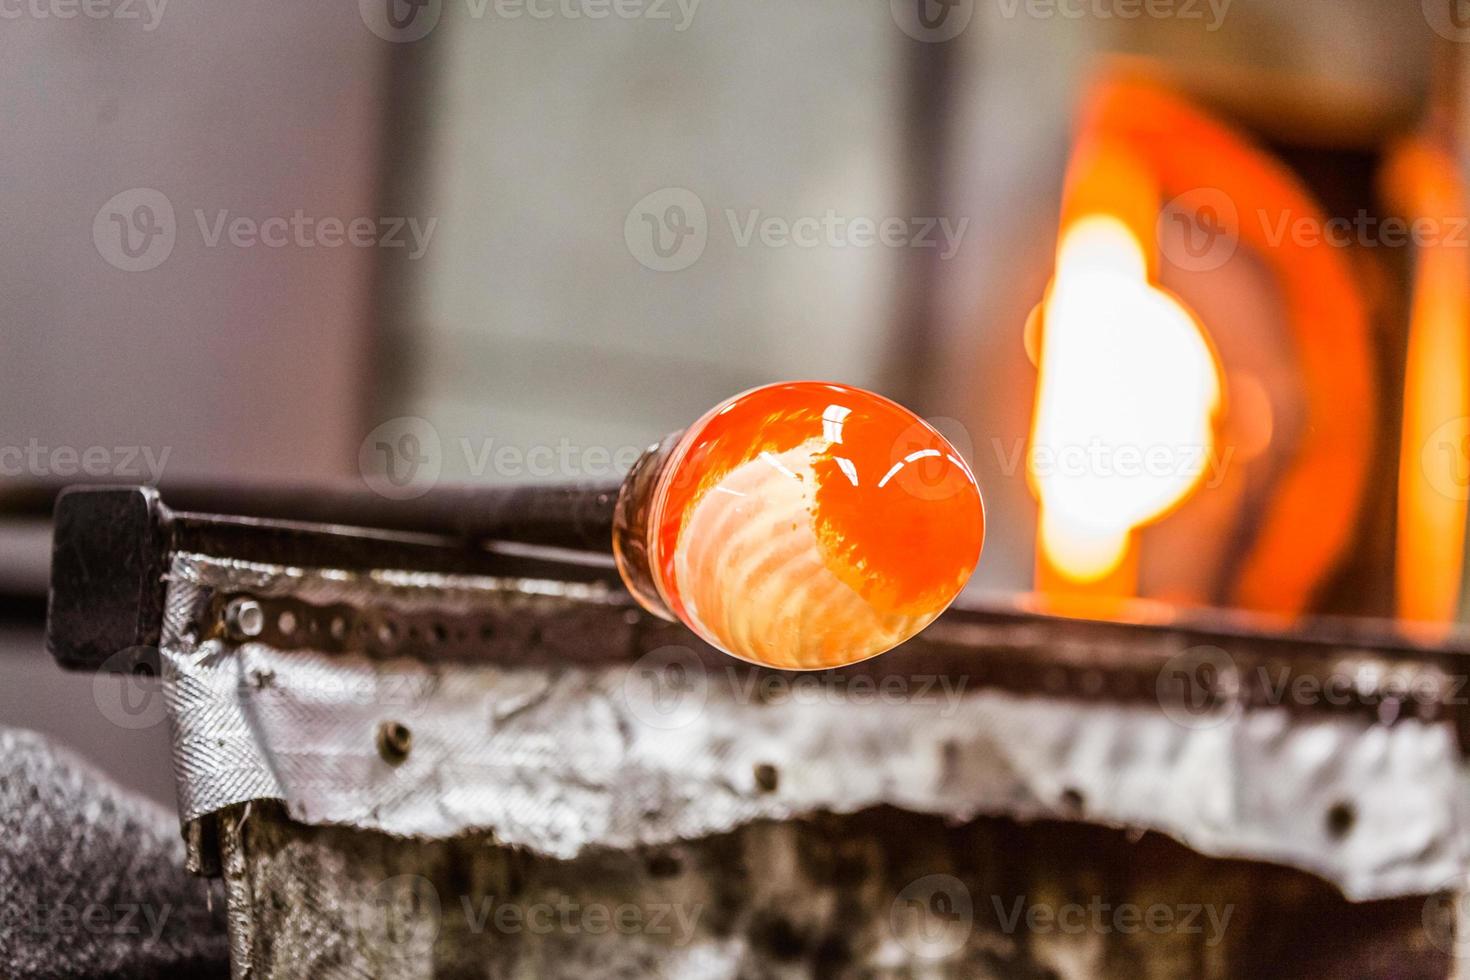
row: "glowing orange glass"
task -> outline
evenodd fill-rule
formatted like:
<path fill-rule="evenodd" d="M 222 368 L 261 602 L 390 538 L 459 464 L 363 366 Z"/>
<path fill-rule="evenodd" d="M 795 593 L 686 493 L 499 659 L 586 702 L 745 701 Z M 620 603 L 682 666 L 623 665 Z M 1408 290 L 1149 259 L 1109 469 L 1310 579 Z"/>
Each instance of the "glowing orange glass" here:
<path fill-rule="evenodd" d="M 682 621 L 707 642 L 742 659 L 779 668 L 812 669 L 846 665 L 880 654 L 919 632 L 944 610 L 967 582 L 980 556 L 985 518 L 975 478 L 952 444 L 919 417 L 881 396 L 844 385 L 797 381 L 759 388 L 726 400 L 689 428 L 646 452 L 625 483 L 618 505 L 614 545 L 620 571 L 631 592 L 653 613 Z"/>

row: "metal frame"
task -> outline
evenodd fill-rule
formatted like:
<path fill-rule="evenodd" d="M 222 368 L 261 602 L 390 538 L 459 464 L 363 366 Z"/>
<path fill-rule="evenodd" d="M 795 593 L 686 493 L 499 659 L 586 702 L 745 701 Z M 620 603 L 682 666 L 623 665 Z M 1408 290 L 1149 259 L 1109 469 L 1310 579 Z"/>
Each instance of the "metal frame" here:
<path fill-rule="evenodd" d="M 297 568 L 376 569 L 620 585 L 609 551 L 615 487 L 440 488 L 414 501 L 396 501 L 339 490 L 169 490 L 182 507 L 169 506 L 154 487 L 71 487 L 57 498 L 46 646 L 60 665 L 70 670 L 156 673 L 167 572 L 176 554 L 202 554 Z M 1264 664 L 1322 681 L 1345 663 L 1368 659 L 1379 665 L 1349 691 L 1347 702 L 1320 703 L 1307 710 L 1385 712 L 1385 703 L 1398 696 L 1389 667 L 1395 664 L 1437 678 L 1438 694 L 1406 707 L 1424 717 L 1452 716 L 1462 733 L 1470 731 L 1470 692 L 1465 692 L 1470 639 L 1463 630 L 1427 632 L 1381 621 L 1335 617 L 1294 622 L 1220 610 L 1188 610 L 1142 601 L 1110 607 L 1107 620 L 1057 615 L 1042 596 L 995 598 L 965 595 L 928 630 L 893 654 L 845 670 L 880 675 L 893 669 L 959 673 L 1020 692 L 1158 701 L 1161 658 L 1143 653 L 1145 646 L 1169 651 L 1226 648 L 1237 662 L 1263 665 L 1255 681 L 1219 677 L 1199 681 L 1221 687 L 1206 696 L 1259 704 Z M 607 614 L 620 618 L 637 607 L 626 597 Z M 228 503 L 236 513 L 213 513 L 186 508 Z M 302 519 L 330 514 L 342 515 L 332 522 Z M 681 642 L 703 646 L 687 633 Z"/>

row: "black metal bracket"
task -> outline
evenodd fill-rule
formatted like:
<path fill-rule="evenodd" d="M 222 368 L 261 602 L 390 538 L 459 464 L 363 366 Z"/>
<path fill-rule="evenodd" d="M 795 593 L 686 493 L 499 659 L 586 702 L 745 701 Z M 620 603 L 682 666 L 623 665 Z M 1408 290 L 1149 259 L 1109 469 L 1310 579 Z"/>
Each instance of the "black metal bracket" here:
<path fill-rule="evenodd" d="M 179 492 L 178 498 L 232 505 L 230 514 L 173 509 L 157 490 L 146 486 L 86 487 L 67 488 L 57 497 L 46 633 L 48 650 L 63 668 L 83 671 L 156 672 L 168 569 L 175 554 L 189 552 L 283 565 L 554 578 L 575 581 L 617 580 L 609 551 L 615 487 L 452 488 L 412 502 L 383 501 L 355 492 L 309 490 L 246 494 Z M 303 513 L 322 518 L 333 512 L 342 516 L 332 523 L 286 517 Z"/>
<path fill-rule="evenodd" d="M 62 667 L 78 670 L 96 670 L 120 651 L 157 646 L 163 606 L 163 566 L 167 522 L 157 491 L 147 487 L 71 490 L 58 499 L 55 517 L 51 577 L 47 611 L 47 648 Z"/>

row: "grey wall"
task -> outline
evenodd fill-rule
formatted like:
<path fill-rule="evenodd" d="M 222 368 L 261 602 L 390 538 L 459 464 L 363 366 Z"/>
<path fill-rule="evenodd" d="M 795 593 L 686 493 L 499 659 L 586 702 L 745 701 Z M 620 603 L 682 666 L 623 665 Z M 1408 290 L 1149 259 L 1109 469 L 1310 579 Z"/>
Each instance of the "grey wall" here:
<path fill-rule="evenodd" d="M 272 215 L 373 216 L 380 137 L 377 104 L 388 45 L 367 31 L 352 4 L 164 3 L 157 20 L 141 2 L 98 9 L 140 13 L 141 19 L 33 16 L 30 5 L 7 5 L 23 14 L 0 22 L 0 170 L 6 175 L 0 195 L 0 295 L 5 299 L 0 350 L 0 446 L 152 447 L 157 457 L 169 451 L 168 469 L 286 476 L 345 472 L 355 455 L 373 252 L 365 248 L 208 244 L 195 212 L 263 221 Z M 126 195 L 109 210 L 130 217 L 141 187 L 160 192 L 174 211 L 172 251 L 148 271 L 124 271 L 107 260 L 118 257 L 116 228 L 105 216 L 96 239 L 93 222 L 111 198 Z M 156 237 L 152 259 L 163 255 L 168 235 Z"/>
<path fill-rule="evenodd" d="M 197 226 L 196 209 L 212 224 L 220 211 L 261 221 L 273 215 L 374 216 L 380 140 L 379 97 L 390 45 L 370 33 L 352 4 L 257 5 L 173 0 L 155 17 L 144 4 L 101 4 L 102 18 L 81 17 L 78 5 L 6 4 L 0 22 L 0 298 L 0 450 L 21 449 L 26 478 L 65 478 L 77 459 L 52 452 L 99 450 L 119 480 L 147 474 L 137 450 L 145 447 L 171 477 L 193 472 L 300 478 L 352 472 L 360 436 L 374 249 L 209 244 Z M 80 750 L 125 783 L 160 798 L 171 796 L 165 724 L 118 725 L 99 704 L 91 678 L 63 674 L 48 660 L 37 628 L 0 633 L 0 725 L 41 729 Z M 137 264 L 156 266 L 128 272 L 108 260 L 129 264 L 105 212 L 97 237 L 93 224 L 114 195 L 126 195 L 111 210 L 130 218 L 141 187 L 158 191 L 175 212 L 172 234 L 156 237 Z M 16 478 L 14 455 L 2 459 L 1 481 Z"/>
<path fill-rule="evenodd" d="M 825 238 L 812 247 L 741 238 L 751 218 L 793 222 L 803 217 L 879 220 L 904 214 L 903 107 L 907 40 L 884 5 L 842 1 L 725 3 L 707 0 L 686 17 L 672 1 L 663 8 L 672 18 L 536 19 L 497 15 L 493 4 L 479 17 L 467 2 L 444 2 L 442 20 L 422 43 L 435 49 L 424 162 L 409 179 L 423 183 L 423 207 L 440 221 L 432 248 L 416 266 L 398 265 L 415 286 L 391 317 L 411 372 L 404 399 L 382 407 L 384 416 L 407 412 L 431 419 L 444 441 L 446 474 L 497 479 L 530 478 L 501 468 L 476 474 L 457 440 L 605 447 L 641 446 L 691 421 L 717 400 L 755 384 L 800 376 L 876 384 L 887 349 L 901 248 L 856 247 Z M 653 254 L 647 217 L 660 221 L 678 203 L 704 243 L 702 254 L 692 236 L 664 269 Z"/>

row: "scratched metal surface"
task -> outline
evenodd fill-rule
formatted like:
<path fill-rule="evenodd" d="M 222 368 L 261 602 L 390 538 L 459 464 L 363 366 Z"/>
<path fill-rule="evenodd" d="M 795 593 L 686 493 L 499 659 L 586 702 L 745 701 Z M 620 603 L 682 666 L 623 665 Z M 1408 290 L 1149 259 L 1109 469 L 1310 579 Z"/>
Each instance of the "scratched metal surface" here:
<path fill-rule="evenodd" d="M 294 820 L 437 841 L 476 831 L 550 859 L 575 859 L 594 850 L 660 846 L 739 830 L 753 822 L 892 807 L 958 822 L 981 816 L 1066 819 L 1168 834 L 1207 855 L 1282 863 L 1313 872 L 1359 900 L 1430 894 L 1467 869 L 1463 772 L 1454 726 L 1442 716 L 1379 718 L 1348 710 L 1299 716 L 1282 709 L 1235 706 L 1199 716 L 1155 700 L 1020 695 L 960 673 L 908 671 L 902 658 L 881 674 L 794 675 L 758 670 L 710 654 L 680 630 L 643 621 L 603 586 L 282 568 L 182 555 L 172 567 L 164 648 L 182 815 L 189 822 L 250 801 L 279 800 Z M 255 641 L 237 643 L 219 625 L 221 603 L 242 594 L 262 602 L 269 625 Z M 377 735 L 386 723 L 411 731 L 412 747 L 402 758 L 385 757 Z"/>
<path fill-rule="evenodd" d="M 259 977 L 493 978 L 726 980 L 881 977 L 938 980 L 1126 980 L 1178 978 L 1342 977 L 1444 980 L 1455 968 L 1452 903 L 1416 897 L 1354 905 L 1322 880 L 1292 868 L 1206 858 L 1159 835 L 1139 835 L 1074 823 L 1022 823 L 989 817 L 962 824 L 890 808 L 748 824 L 737 831 L 664 847 L 592 851 L 567 862 L 497 845 L 479 833 L 428 842 L 292 821 L 274 807 L 257 805 L 222 820 L 237 975 Z"/>

